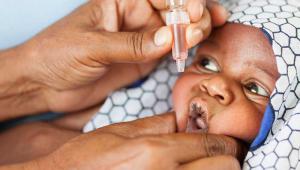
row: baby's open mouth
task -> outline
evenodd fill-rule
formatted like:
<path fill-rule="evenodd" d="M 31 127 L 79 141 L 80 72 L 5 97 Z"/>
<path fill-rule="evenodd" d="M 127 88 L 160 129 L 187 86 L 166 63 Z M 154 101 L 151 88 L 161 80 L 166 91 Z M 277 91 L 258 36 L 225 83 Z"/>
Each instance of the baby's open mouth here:
<path fill-rule="evenodd" d="M 200 133 L 204 133 L 208 131 L 207 113 L 207 109 L 202 106 L 201 105 L 196 103 L 192 103 L 189 109 L 189 116 L 187 124 L 186 132 L 190 132 L 195 133 L 199 132 Z"/>

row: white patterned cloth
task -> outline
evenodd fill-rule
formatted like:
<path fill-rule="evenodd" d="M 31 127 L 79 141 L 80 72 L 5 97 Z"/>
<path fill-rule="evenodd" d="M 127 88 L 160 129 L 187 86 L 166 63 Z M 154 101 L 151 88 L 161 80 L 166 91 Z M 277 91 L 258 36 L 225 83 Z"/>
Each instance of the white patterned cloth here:
<path fill-rule="evenodd" d="M 130 121 L 159 114 L 164 113 L 172 109 L 172 104 L 171 93 L 176 80 L 178 76 L 176 65 L 171 56 L 167 56 L 153 72 L 147 77 L 143 80 L 136 82 L 133 86 L 121 89 L 112 93 L 106 100 L 103 105 L 100 109 L 94 116 L 85 126 L 83 129 L 83 132 L 88 132 L 107 125 L 120 122 Z M 196 49 L 195 47 L 194 49 L 189 51 L 189 56 L 194 56 Z M 192 61 L 192 57 L 189 57 L 187 61 L 188 66 Z"/>
<path fill-rule="evenodd" d="M 289 169 L 300 169 L 300 155 L 299 151 L 300 145 L 300 44 L 300 0 L 223 0 L 222 2 L 229 10 L 232 14 L 228 21 L 254 26 L 262 29 L 269 38 L 272 43 L 273 50 L 275 54 L 280 77 L 276 83 L 276 86 L 270 98 L 270 103 L 266 109 L 259 134 L 253 142 L 244 162 L 243 169 L 278 169 L 282 170 Z M 132 120 L 143 117 L 165 112 L 171 109 L 172 103 L 170 96 L 171 90 L 178 75 L 175 66 L 169 56 L 146 80 L 136 87 L 122 89 L 111 94 L 107 99 L 99 111 L 86 125 L 83 130 L 85 132 L 113 123 Z M 193 52 L 189 55 L 192 56 Z"/>

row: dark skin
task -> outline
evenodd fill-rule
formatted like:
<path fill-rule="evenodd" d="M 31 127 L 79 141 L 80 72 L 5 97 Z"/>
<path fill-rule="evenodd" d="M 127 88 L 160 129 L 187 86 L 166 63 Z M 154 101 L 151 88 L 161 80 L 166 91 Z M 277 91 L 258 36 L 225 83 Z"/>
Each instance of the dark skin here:
<path fill-rule="evenodd" d="M 110 92 L 129 83 L 134 80 L 123 80 L 119 83 L 114 81 L 114 77 L 109 76 L 117 69 L 126 69 L 128 74 L 135 73 L 134 81 L 146 74 L 155 66 L 155 62 L 171 50 L 172 37 L 170 29 L 164 26 L 165 1 L 152 0 L 91 0 L 25 43 L 17 47 L 0 52 L 0 121 L 48 111 L 67 112 L 73 112 L 83 110 L 101 102 Z M 220 154 L 234 153 L 238 146 L 231 143 L 232 139 L 222 136 L 218 138 L 195 135 L 175 135 L 175 118 L 165 118 L 156 117 L 152 118 L 159 121 L 156 126 L 152 125 L 153 120 L 144 122 L 139 126 L 132 122 L 127 124 L 118 125 L 108 130 L 101 130 L 75 137 L 74 133 L 63 138 L 57 135 L 57 127 L 45 125 L 46 136 L 64 139 L 60 142 L 55 143 L 54 147 L 43 147 L 47 145 L 35 145 L 45 139 L 44 132 L 35 132 L 44 126 L 38 124 L 38 129 L 22 127 L 26 132 L 15 129 L 1 134 L 1 138 L 8 139 L 2 146 L 13 148 L 19 147 L 16 153 L 26 152 L 29 154 L 20 154 L 21 158 L 13 157 L 9 160 L 2 156 L 3 162 L 18 163 L 13 165 L 0 167 L 0 169 L 98 169 L 105 167 L 105 169 L 124 169 L 124 166 L 134 165 L 139 169 L 163 169 L 167 167 L 171 169 L 201 168 L 204 162 L 208 168 L 217 166 L 209 164 L 211 159 L 200 160 L 208 155 L 203 152 L 211 149 L 201 147 L 201 143 L 195 144 L 203 139 L 215 140 L 217 145 L 233 148 L 230 152 L 220 149 Z M 190 47 L 208 37 L 212 27 L 224 24 L 227 16 L 225 10 L 215 2 L 202 0 L 187 0 L 187 7 L 192 23 L 187 30 L 187 40 Z M 228 165 L 228 169 L 239 169 L 236 158 L 231 157 L 214 157 L 213 160 L 219 162 L 218 167 Z M 32 147 L 27 143 L 23 143 L 22 136 L 27 134 L 30 138 L 33 134 L 41 134 L 33 138 Z M 142 157 L 133 157 L 130 152 L 123 152 L 120 158 L 120 149 L 130 150 L 134 153 L 147 152 L 141 153 Z M 191 144 L 199 148 L 198 153 L 187 149 Z M 169 161 L 158 164 L 151 164 L 167 157 Z M 107 86 L 106 80 L 113 81 L 115 86 Z M 130 134 L 139 133 L 132 136 L 124 136 L 123 132 Z M 168 150 L 168 148 L 174 148 L 175 143 L 177 150 Z M 158 141 L 153 145 L 152 140 Z M 125 165 L 124 160 L 129 163 Z M 143 17 L 139 17 L 142 12 Z M 185 139 L 190 139 L 188 143 Z M 187 152 L 177 152 L 183 150 Z"/>
<path fill-rule="evenodd" d="M 274 54 L 271 46 L 267 39 L 259 29 L 239 24 L 228 24 L 226 26 L 215 30 L 209 39 L 202 43 L 197 52 L 194 62 L 180 78 L 176 83 L 173 98 L 177 112 L 177 119 L 180 131 L 185 131 L 188 114 L 189 105 L 193 98 L 201 93 L 203 95 L 208 94 L 213 100 L 209 99 L 210 103 L 214 103 L 215 112 L 220 113 L 216 110 L 227 110 L 223 116 L 212 121 L 212 133 L 226 134 L 250 142 L 256 136 L 264 110 L 269 100 L 269 96 L 273 89 L 278 76 Z M 69 128 L 73 128 L 80 130 L 93 114 L 97 112 L 100 106 L 96 106 L 87 111 L 82 114 L 78 113 L 67 116 L 54 122 L 57 125 Z M 233 130 L 229 128 L 237 125 L 229 125 L 229 122 L 234 122 L 239 118 L 238 122 L 247 120 L 247 127 L 243 128 L 237 128 L 241 130 L 230 135 L 229 132 Z M 210 66 L 216 66 L 217 72 L 201 65 L 201 61 L 205 59 L 209 62 Z M 229 119 L 228 124 L 228 129 L 224 131 L 220 130 L 225 128 L 223 123 L 220 123 L 224 118 Z M 191 86 L 200 85 L 206 88 L 199 91 L 193 90 Z M 217 99 L 215 96 L 222 96 L 227 103 Z M 232 115 L 233 113 L 237 114 L 242 113 L 243 117 Z M 182 98 L 186 98 L 186 102 L 182 102 Z M 220 82 L 225 88 L 220 88 Z M 246 129 L 247 133 L 241 129 Z M 214 80 L 214 76 L 218 78 Z M 206 81 L 210 79 L 214 81 Z M 226 86 L 234 88 L 230 89 Z M 253 120 L 251 124 L 249 120 Z M 233 95 L 228 96 L 229 93 Z M 218 77 L 222 77 L 220 80 Z M 217 114 L 219 116 L 223 114 Z"/>
<path fill-rule="evenodd" d="M 257 133 L 263 113 L 263 111 L 268 101 L 268 97 L 262 95 L 269 95 L 273 88 L 278 74 L 275 64 L 275 60 L 272 48 L 269 43 L 260 30 L 255 28 L 238 24 L 226 24 L 225 26 L 215 31 L 209 39 L 202 44 L 197 53 L 194 63 L 187 70 L 177 81 L 174 90 L 174 96 L 175 108 L 178 110 L 177 115 L 177 121 L 180 131 L 186 131 L 186 120 L 188 113 L 183 114 L 179 114 L 181 108 L 186 109 L 186 104 L 182 99 L 188 98 L 187 102 L 191 101 L 189 96 L 192 95 L 192 99 L 200 92 L 205 99 L 214 104 L 214 108 L 223 112 L 217 112 L 212 110 L 207 106 L 210 111 L 215 114 L 209 121 L 209 126 L 208 133 L 228 135 L 249 142 L 252 140 Z M 35 124 L 14 129 L 15 133 L 22 135 L 23 141 L 29 141 L 29 145 L 21 149 L 16 147 L 15 151 L 11 149 L 12 156 L 8 155 L 7 161 L 16 154 L 20 156 L 20 160 L 25 159 L 31 159 L 51 152 L 70 139 L 78 135 L 83 126 L 97 110 L 100 107 L 94 107 L 84 112 L 80 112 L 52 122 L 55 126 L 48 124 Z M 30 134 L 22 134 L 22 129 L 26 132 L 28 128 L 33 130 L 38 126 L 43 126 L 46 135 L 39 137 L 40 131 Z M 244 88 L 247 84 L 250 76 L 253 82 L 257 82 L 258 90 L 253 92 Z M 212 68 L 205 65 L 201 65 L 201 60 L 205 59 L 209 56 L 212 63 L 208 66 L 218 66 Z M 46 143 L 47 148 L 42 142 L 32 142 L 28 136 L 37 136 Z M 5 138 L 12 141 L 17 141 L 15 136 L 10 136 L 11 132 L 7 132 Z M 264 67 L 273 74 L 268 74 L 262 71 Z M 252 53 L 242 53 L 249 48 L 251 48 Z M 197 89 L 201 91 L 195 91 L 194 86 L 200 86 L 204 88 Z M 270 65 L 265 62 L 265 58 L 274 63 Z M 239 33 L 239 36 L 232 35 L 232 32 Z M 223 96 L 222 101 L 215 96 Z M 111 128 L 121 128 L 113 124 Z M 222 70 L 216 73 L 213 69 Z M 2 145 L 5 149 L 11 146 Z M 241 41 L 242 36 L 242 44 L 234 44 Z M 240 122 L 236 126 L 231 123 Z M 21 147 L 25 145 L 20 144 L 16 146 Z M 255 64 L 250 66 L 249 61 Z M 230 120 L 224 122 L 225 118 Z M 19 149 L 23 152 L 18 153 Z M 229 92 L 231 96 L 226 95 Z M 63 136 L 64 138 L 58 137 Z M 247 34 L 242 33 L 247 32 Z"/>
<path fill-rule="evenodd" d="M 194 62 L 187 70 L 177 81 L 173 93 L 174 106 L 177 114 L 177 122 L 180 131 L 185 131 L 189 112 L 189 107 L 193 100 L 197 104 L 197 97 L 200 100 L 206 100 L 207 106 L 213 116 L 209 121 L 209 133 L 220 134 L 225 134 L 245 141 L 251 143 L 258 132 L 263 113 L 268 102 L 278 76 L 274 54 L 271 46 L 267 39 L 259 29 L 239 24 L 228 24 L 220 28 L 215 30 L 208 40 L 202 43 L 197 52 Z M 83 113 L 79 113 L 67 116 L 54 122 L 58 126 L 80 130 L 93 114 L 97 112 L 100 106 L 91 108 L 91 110 Z M 205 59 L 208 63 L 210 67 L 215 66 L 215 68 L 211 68 L 201 65 L 201 61 Z M 243 122 L 245 123 L 233 124 L 236 122 Z M 222 101 L 217 97 L 223 97 Z M 197 88 L 199 86 L 203 87 L 201 89 Z"/>
<path fill-rule="evenodd" d="M 240 24 L 227 23 L 222 27 L 215 30 L 208 40 L 204 41 L 198 49 L 194 62 L 180 78 L 176 82 L 173 92 L 173 98 L 175 110 L 177 114 L 177 120 L 180 131 L 185 131 L 190 113 L 190 108 L 192 104 L 199 105 L 206 113 L 206 122 L 208 133 L 228 135 L 242 140 L 246 142 L 251 143 L 259 131 L 261 121 L 270 96 L 275 86 L 275 83 L 279 76 L 276 65 L 275 56 L 272 47 L 262 31 L 257 28 Z"/>
<path fill-rule="evenodd" d="M 175 114 L 171 113 L 164 115 L 142 119 L 133 122 L 117 124 L 98 129 L 90 133 L 75 137 L 77 133 L 71 133 L 53 126 L 40 123 L 31 126 L 25 125 L 2 134 L 2 137 L 9 137 L 10 132 L 17 132 L 25 128 L 36 133 L 19 133 L 20 137 L 27 137 L 23 139 L 32 142 L 27 145 L 15 145 L 16 149 L 14 154 L 20 154 L 24 158 L 4 161 L 2 157 L 2 163 L 15 163 L 30 160 L 25 163 L 16 165 L 8 166 L 2 169 L 17 169 L 17 167 L 40 169 L 37 167 L 45 167 L 43 169 L 58 167 L 62 169 L 68 169 L 75 166 L 79 169 L 85 168 L 92 169 L 175 169 L 186 170 L 198 168 L 219 169 L 240 169 L 238 161 L 232 157 L 238 157 L 242 158 L 245 152 L 244 148 L 232 138 L 217 135 L 176 133 Z M 42 128 L 37 132 L 36 126 L 40 126 Z M 220 164 L 210 164 L 218 160 Z M 10 152 L 14 152 L 14 148 L 10 148 Z M 168 157 L 165 155 L 174 155 Z M 31 154 L 36 151 L 35 155 Z M 90 150 L 94 152 L 87 152 Z M 13 157 L 17 155 L 10 155 Z"/>
<path fill-rule="evenodd" d="M 0 76 L 0 120 L 5 120 L 31 114 L 49 111 L 64 112 L 73 112 L 86 109 L 102 101 L 110 92 L 144 76 L 152 69 L 160 58 L 170 51 L 172 44 L 172 37 L 171 30 L 164 24 L 164 14 L 166 10 L 165 1 L 149 0 L 91 0 L 70 14 L 49 27 L 25 43 L 17 47 L 0 52 L 0 72 L 7 73 Z M 187 29 L 187 42 L 190 47 L 207 38 L 213 26 L 223 25 L 227 17 L 225 9 L 215 2 L 199 0 L 187 0 L 187 10 L 191 18 L 191 24 Z M 126 75 L 134 74 L 133 79 L 125 79 L 118 82 L 110 75 L 117 71 Z M 16 65 L 17 70 L 9 66 Z M 137 17 L 142 13 L 144 17 Z"/>
<path fill-rule="evenodd" d="M 178 80 L 174 89 L 174 99 L 177 112 L 177 121 L 180 131 L 186 131 L 187 112 L 182 112 L 186 114 L 181 114 L 180 109 L 186 109 L 188 104 L 181 101 L 187 97 L 190 103 L 189 95 L 191 94 L 194 98 L 195 94 L 202 93 L 201 97 L 205 97 L 205 99 L 214 104 L 214 112 L 209 108 L 215 115 L 209 121 L 209 126 L 208 133 L 215 134 L 225 134 L 245 141 L 246 142 L 251 142 L 257 133 L 264 110 L 268 101 L 268 97 L 274 87 L 275 82 L 278 76 L 274 55 L 271 46 L 260 30 L 255 28 L 238 24 L 227 24 L 227 25 L 215 31 L 209 39 L 202 44 L 198 51 L 194 62 Z M 95 107 L 84 112 L 71 115 L 53 122 L 55 125 L 69 129 L 76 129 L 81 130 L 85 122 L 96 112 L 99 107 Z M 205 65 L 201 65 L 201 60 L 205 59 L 209 56 L 211 66 L 218 66 L 212 68 Z M 253 89 L 247 89 L 247 83 L 255 82 L 257 87 Z M 63 136 L 73 136 L 69 131 L 57 129 L 62 134 L 66 134 Z M 201 86 L 201 88 L 195 91 L 194 86 Z M 251 49 L 251 53 L 244 53 L 247 49 Z M 52 150 L 58 146 L 54 142 Z M 221 100 L 216 96 L 223 96 Z M 222 109 L 222 113 L 217 111 Z M 264 62 L 267 58 L 268 63 Z M 230 92 L 231 96 L 226 95 Z M 264 69 L 267 68 L 267 73 Z M 224 122 L 227 118 L 229 120 Z M 63 143 L 64 139 L 60 141 Z M 233 123 L 240 122 L 237 124 Z M 247 34 L 242 33 L 247 32 Z"/>

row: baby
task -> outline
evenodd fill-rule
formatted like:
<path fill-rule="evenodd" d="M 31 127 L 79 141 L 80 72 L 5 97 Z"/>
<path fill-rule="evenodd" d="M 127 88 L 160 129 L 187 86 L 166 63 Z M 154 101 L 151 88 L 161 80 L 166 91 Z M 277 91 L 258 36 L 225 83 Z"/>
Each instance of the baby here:
<path fill-rule="evenodd" d="M 173 93 L 174 107 L 176 113 L 179 131 L 187 130 L 192 132 L 203 131 L 210 133 L 228 135 L 248 142 L 252 141 L 258 132 L 263 114 L 268 103 L 270 95 L 274 88 L 278 75 L 275 58 L 272 49 L 271 45 L 262 31 L 256 28 L 239 24 L 228 24 L 218 29 L 212 34 L 208 40 L 204 41 L 198 50 L 194 61 L 184 74 L 182 74 L 176 82 Z"/>
<path fill-rule="evenodd" d="M 147 110 L 153 110 L 157 112 L 166 112 L 173 108 L 176 113 L 178 130 L 182 132 L 204 132 L 216 134 L 221 134 L 233 137 L 249 143 L 255 138 L 259 130 L 260 124 L 271 93 L 275 87 L 275 83 L 279 75 L 277 70 L 275 57 L 267 34 L 260 29 L 253 27 L 235 23 L 228 23 L 223 26 L 213 31 L 212 35 L 199 46 L 191 64 L 187 68 L 185 72 L 178 77 L 172 90 L 172 96 L 173 106 L 168 97 L 162 97 L 163 93 L 168 94 L 168 89 L 162 90 L 157 95 L 157 90 L 153 90 L 156 96 L 157 103 L 162 103 L 165 101 L 169 101 L 168 105 L 154 105 L 149 104 L 152 99 L 143 97 L 139 89 L 144 89 L 144 94 L 151 96 L 151 92 L 147 92 L 146 86 L 150 86 L 149 82 L 152 76 L 159 85 L 151 88 L 157 88 L 162 87 L 163 81 L 159 80 L 159 76 L 156 72 L 162 73 L 163 68 L 168 68 L 171 64 L 166 63 L 162 65 L 143 83 L 132 88 L 124 89 L 114 93 L 110 96 L 100 110 L 84 128 L 85 132 L 90 131 L 108 124 L 127 120 L 123 112 L 134 119 Z M 130 106 L 128 102 L 142 100 L 140 107 L 138 104 Z M 172 75 L 165 84 L 167 84 L 172 87 Z M 109 118 L 111 122 L 105 120 L 104 114 Z"/>

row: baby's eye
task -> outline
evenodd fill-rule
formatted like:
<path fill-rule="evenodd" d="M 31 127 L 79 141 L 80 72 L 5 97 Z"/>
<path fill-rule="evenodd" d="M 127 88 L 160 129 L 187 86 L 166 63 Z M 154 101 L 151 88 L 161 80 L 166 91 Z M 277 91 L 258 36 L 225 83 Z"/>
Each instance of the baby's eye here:
<path fill-rule="evenodd" d="M 266 97 L 270 96 L 269 95 L 267 91 L 262 87 L 261 86 L 256 84 L 257 83 L 249 83 L 245 85 L 245 88 L 252 93 Z"/>
<path fill-rule="evenodd" d="M 217 64 L 211 59 L 207 58 L 204 58 L 200 60 L 199 63 L 200 67 L 201 67 L 209 71 L 215 72 L 219 72 L 219 69 Z"/>

